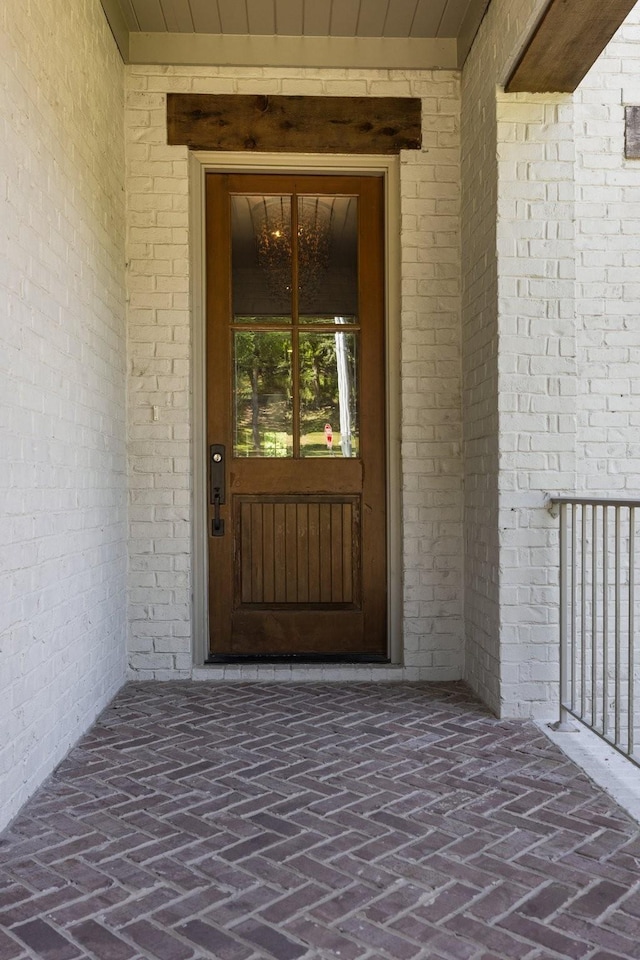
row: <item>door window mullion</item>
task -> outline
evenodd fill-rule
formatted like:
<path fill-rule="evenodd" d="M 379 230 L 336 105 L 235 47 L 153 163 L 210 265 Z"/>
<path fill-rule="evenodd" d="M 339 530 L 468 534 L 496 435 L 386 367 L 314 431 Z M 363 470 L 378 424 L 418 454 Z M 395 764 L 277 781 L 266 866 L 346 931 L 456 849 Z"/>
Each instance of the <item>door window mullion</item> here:
<path fill-rule="evenodd" d="M 299 259 L 298 226 L 298 204 L 297 195 L 294 191 L 291 204 L 291 238 L 292 298 L 291 302 L 292 312 L 292 399 L 293 431 L 293 459 L 300 459 L 300 437 L 301 433 L 300 412 L 300 371 L 299 348 Z"/>

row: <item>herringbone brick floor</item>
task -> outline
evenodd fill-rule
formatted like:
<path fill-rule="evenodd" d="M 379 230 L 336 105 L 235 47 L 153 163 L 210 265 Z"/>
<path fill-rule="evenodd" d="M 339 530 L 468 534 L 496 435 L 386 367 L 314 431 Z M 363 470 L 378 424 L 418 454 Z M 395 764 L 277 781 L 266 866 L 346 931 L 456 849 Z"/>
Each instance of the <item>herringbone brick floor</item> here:
<path fill-rule="evenodd" d="M 458 684 L 221 685 L 172 683 L 127 686 L 4 836 L 0 844 L 0 960 L 150 960 L 310 960 L 324 957 L 345 960 L 498 960 L 608 960 L 640 957 L 640 837 L 638 828 L 535 728 L 524 721 L 496 721 Z"/>

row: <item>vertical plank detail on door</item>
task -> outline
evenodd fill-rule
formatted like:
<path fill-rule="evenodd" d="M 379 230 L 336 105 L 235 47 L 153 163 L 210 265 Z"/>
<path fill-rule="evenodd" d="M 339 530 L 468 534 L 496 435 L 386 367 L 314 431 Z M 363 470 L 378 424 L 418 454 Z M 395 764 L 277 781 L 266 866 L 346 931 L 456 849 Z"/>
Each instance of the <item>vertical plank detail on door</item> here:
<path fill-rule="evenodd" d="M 325 502 L 320 504 L 320 601 L 323 603 L 330 603 L 332 598 L 331 583 L 331 561 L 332 557 L 331 548 L 331 504 Z"/>
<path fill-rule="evenodd" d="M 312 502 L 308 504 L 308 538 L 309 560 L 309 603 L 320 603 L 320 504 L 316 502 Z"/>
<path fill-rule="evenodd" d="M 343 558 L 342 558 L 344 602 L 354 603 L 353 582 L 354 552 L 358 544 L 353 540 L 349 534 L 350 531 L 356 532 L 357 526 L 352 515 L 352 504 L 348 503 L 342 504 L 343 520 L 343 529 L 349 533 L 343 538 Z M 356 566 L 360 566 L 359 565 L 356 558 Z"/>
<path fill-rule="evenodd" d="M 303 499 L 240 496 L 237 510 L 238 524 L 236 536 L 242 554 L 237 601 L 238 605 L 339 604 L 354 604 L 359 596 L 358 585 L 353 582 L 359 566 L 357 554 L 360 539 L 358 498 L 329 497 Z"/>
<path fill-rule="evenodd" d="M 285 506 L 286 548 L 286 602 L 291 603 L 298 603 L 297 582 L 297 541 L 298 537 L 296 504 L 288 501 Z"/>
<path fill-rule="evenodd" d="M 274 503 L 262 503 L 263 517 L 263 599 L 265 603 L 273 603 L 275 599 L 275 580 L 276 556 L 274 529 L 275 531 L 274 516 Z"/>
<path fill-rule="evenodd" d="M 252 504 L 244 501 L 241 505 L 240 521 L 241 535 L 240 541 L 241 545 L 241 597 L 244 604 L 252 601 L 252 578 L 251 521 Z"/>
<path fill-rule="evenodd" d="M 264 524 L 263 509 L 264 505 L 255 501 L 251 506 L 251 530 L 250 534 L 251 542 L 251 595 L 254 602 L 263 602 L 264 597 L 263 590 L 263 528 Z"/>
<path fill-rule="evenodd" d="M 342 568 L 344 533 L 343 527 L 342 504 L 334 502 L 331 506 L 331 549 L 332 553 L 331 564 L 332 589 L 331 594 L 332 602 L 343 602 L 343 573 Z"/>
<path fill-rule="evenodd" d="M 296 508 L 297 510 L 297 532 L 298 550 L 297 559 L 298 561 L 297 570 L 298 594 L 299 602 L 304 603 L 309 602 L 309 505 L 306 503 L 298 503 Z"/>
<path fill-rule="evenodd" d="M 285 558 L 286 542 L 285 519 L 285 503 L 274 503 L 273 507 L 274 511 L 274 552 L 273 563 L 275 571 L 275 588 L 274 603 L 283 603 L 286 599 L 286 575 Z"/>

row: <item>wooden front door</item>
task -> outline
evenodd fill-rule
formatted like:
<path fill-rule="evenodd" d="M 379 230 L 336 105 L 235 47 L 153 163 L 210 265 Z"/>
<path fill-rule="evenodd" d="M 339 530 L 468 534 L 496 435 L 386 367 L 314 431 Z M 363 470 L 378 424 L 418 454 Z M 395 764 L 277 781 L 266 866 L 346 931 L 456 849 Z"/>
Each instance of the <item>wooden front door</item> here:
<path fill-rule="evenodd" d="M 207 181 L 207 387 L 210 653 L 212 657 L 387 658 L 386 576 L 383 179 L 372 177 L 208 174 Z"/>

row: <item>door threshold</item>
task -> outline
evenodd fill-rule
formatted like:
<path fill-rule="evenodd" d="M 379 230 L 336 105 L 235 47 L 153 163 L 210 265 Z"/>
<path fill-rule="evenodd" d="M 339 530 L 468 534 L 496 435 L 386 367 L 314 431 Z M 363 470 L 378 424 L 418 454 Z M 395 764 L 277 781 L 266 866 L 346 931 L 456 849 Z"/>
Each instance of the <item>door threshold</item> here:
<path fill-rule="evenodd" d="M 371 655 L 324 655 L 302 654 L 293 654 L 289 655 L 267 656 L 247 656 L 211 655 L 205 660 L 205 664 L 212 664 L 216 665 L 225 664 L 248 665 L 271 664 L 295 664 L 299 665 L 310 664 L 388 664 L 392 661 L 387 657 Z"/>

